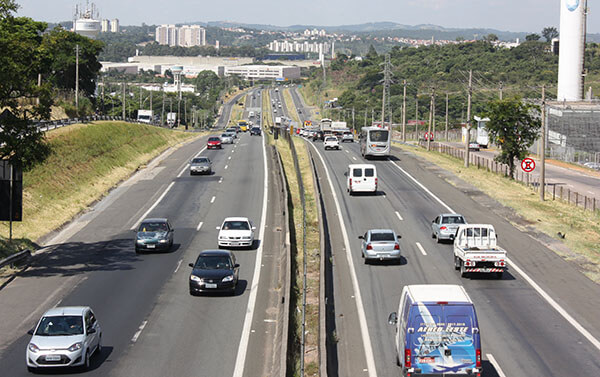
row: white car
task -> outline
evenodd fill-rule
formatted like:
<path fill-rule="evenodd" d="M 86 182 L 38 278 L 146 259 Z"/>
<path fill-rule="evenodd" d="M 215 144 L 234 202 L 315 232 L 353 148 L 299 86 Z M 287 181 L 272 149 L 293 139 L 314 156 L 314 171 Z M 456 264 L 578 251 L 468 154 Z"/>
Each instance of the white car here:
<path fill-rule="evenodd" d="M 325 150 L 330 149 L 335 149 L 339 150 L 340 148 L 339 141 L 337 137 L 333 136 L 326 136 L 324 140 L 324 148 Z"/>
<path fill-rule="evenodd" d="M 90 365 L 90 357 L 95 353 L 101 353 L 101 345 L 102 333 L 99 323 L 90 307 L 56 307 L 46 311 L 35 327 L 27 333 L 33 336 L 27 346 L 26 355 L 26 363 L 29 371 L 34 371 L 40 368 L 73 367 L 77 366 L 88 369 Z"/>
<path fill-rule="evenodd" d="M 222 226 L 216 228 L 219 230 L 218 239 L 218 247 L 252 247 L 254 240 L 254 230 L 256 229 L 247 217 L 229 217 L 224 219 Z"/>
<path fill-rule="evenodd" d="M 344 132 L 342 136 L 342 142 L 354 142 L 354 136 L 352 132 Z"/>
<path fill-rule="evenodd" d="M 220 135 L 222 144 L 233 144 L 234 142 L 234 136 L 230 133 L 226 132 Z"/>

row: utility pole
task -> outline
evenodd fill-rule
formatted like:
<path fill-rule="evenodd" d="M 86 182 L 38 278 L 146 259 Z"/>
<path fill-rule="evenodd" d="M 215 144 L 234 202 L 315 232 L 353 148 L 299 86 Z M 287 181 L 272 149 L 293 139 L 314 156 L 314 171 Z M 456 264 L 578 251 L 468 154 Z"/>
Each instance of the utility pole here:
<path fill-rule="evenodd" d="M 499 99 L 502 100 L 503 100 L 503 83 L 504 82 L 500 81 L 499 90 Z"/>
<path fill-rule="evenodd" d="M 139 89 L 139 100 L 140 104 L 139 105 L 139 109 L 143 108 L 142 107 L 142 87 L 140 84 Z"/>
<path fill-rule="evenodd" d="M 364 127 L 367 127 L 367 120 L 368 114 L 368 110 L 369 109 L 365 108 L 364 124 Z"/>
<path fill-rule="evenodd" d="M 472 84 L 472 69 L 469 72 L 468 94 L 467 115 L 466 125 L 465 148 L 465 154 L 464 167 L 469 168 L 469 146 L 470 140 L 471 118 Z"/>
<path fill-rule="evenodd" d="M 381 126 L 384 127 L 385 123 L 386 114 L 386 110 L 389 110 L 390 85 L 391 81 L 391 74 L 392 76 L 391 70 L 390 55 L 386 53 L 385 57 L 384 70 L 383 72 L 384 76 L 383 82 L 382 105 Z M 390 132 L 391 130 L 391 117 L 389 118 L 390 124 Z M 385 108 L 387 104 L 387 109 Z"/>
<path fill-rule="evenodd" d="M 188 126 L 187 111 L 187 98 L 188 97 L 184 98 L 184 119 L 186 124 L 185 125 L 185 129 L 188 130 Z"/>
<path fill-rule="evenodd" d="M 406 140 L 406 83 L 407 85 L 406 80 L 403 80 L 403 87 L 404 85 L 403 92 L 403 97 L 402 116 L 402 139 L 405 144 Z"/>
<path fill-rule="evenodd" d="M 126 96 L 125 98 L 126 92 L 126 83 L 124 80 L 123 84 L 122 103 L 122 117 L 124 121 L 126 118 Z"/>
<path fill-rule="evenodd" d="M 542 87 L 542 101 L 541 120 L 542 124 L 541 145 L 541 160 L 540 183 L 540 200 L 543 202 L 545 199 L 545 160 L 546 138 L 546 112 L 545 105 L 546 107 L 545 88 L 545 84 Z"/>
<path fill-rule="evenodd" d="M 419 143 L 418 130 L 419 117 L 418 116 L 418 93 L 416 97 L 415 108 L 415 137 L 417 144 Z"/>
<path fill-rule="evenodd" d="M 428 126 L 428 131 L 426 139 L 427 143 L 427 151 L 430 151 L 431 140 L 432 124 L 433 120 L 434 102 L 434 94 L 435 90 L 433 87 L 432 90 L 430 98 L 429 121 Z"/>
<path fill-rule="evenodd" d="M 352 111 L 352 128 L 354 132 L 355 130 L 355 109 L 353 106 Z"/>
<path fill-rule="evenodd" d="M 449 97 L 447 92 L 446 94 L 446 103 L 445 122 L 445 140 L 448 141 L 448 130 L 449 124 L 448 126 L 449 121 L 449 117 L 448 113 L 449 107 Z"/>
<path fill-rule="evenodd" d="M 374 108 L 372 108 L 372 121 L 371 126 L 374 122 Z"/>
<path fill-rule="evenodd" d="M 77 112 L 79 111 L 79 100 L 78 96 L 79 90 L 79 46 L 80 45 L 76 44 L 76 59 L 75 86 L 75 104 Z"/>
<path fill-rule="evenodd" d="M 162 93 L 162 103 L 161 120 L 161 126 L 164 126 L 165 123 L 164 122 L 165 103 L 165 96 L 164 89 L 163 91 L 161 87 Z"/>

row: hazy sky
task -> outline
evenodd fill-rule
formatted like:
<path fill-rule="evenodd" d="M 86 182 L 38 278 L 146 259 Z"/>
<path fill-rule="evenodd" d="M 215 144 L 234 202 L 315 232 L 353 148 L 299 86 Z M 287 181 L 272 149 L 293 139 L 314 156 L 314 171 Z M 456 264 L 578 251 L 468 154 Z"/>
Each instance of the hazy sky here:
<path fill-rule="evenodd" d="M 410 25 L 425 24 L 462 28 L 487 27 L 505 31 L 539 32 L 546 26 L 559 27 L 559 10 L 560 0 L 293 0 L 95 0 L 102 18 L 118 18 L 122 25 L 154 24 L 217 21 L 232 21 L 244 23 L 255 23 L 285 26 L 296 24 L 329 25 L 355 24 L 368 22 L 387 21 Z M 54 22 L 71 19 L 75 3 L 85 4 L 85 0 L 16 0 L 21 6 L 19 14 L 39 20 Z M 600 14 L 594 15 L 593 0 L 590 4 L 591 11 L 588 17 L 588 32 L 600 33 Z"/>

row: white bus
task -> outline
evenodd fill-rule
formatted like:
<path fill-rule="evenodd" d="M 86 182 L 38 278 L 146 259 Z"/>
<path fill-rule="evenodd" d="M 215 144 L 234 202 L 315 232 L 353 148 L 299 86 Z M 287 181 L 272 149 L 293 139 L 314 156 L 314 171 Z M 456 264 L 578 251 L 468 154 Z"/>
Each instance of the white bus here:
<path fill-rule="evenodd" d="M 359 139 L 360 145 L 361 155 L 366 158 L 371 157 L 387 157 L 390 155 L 391 145 L 391 133 L 389 129 L 377 127 L 363 127 L 361 131 Z"/>

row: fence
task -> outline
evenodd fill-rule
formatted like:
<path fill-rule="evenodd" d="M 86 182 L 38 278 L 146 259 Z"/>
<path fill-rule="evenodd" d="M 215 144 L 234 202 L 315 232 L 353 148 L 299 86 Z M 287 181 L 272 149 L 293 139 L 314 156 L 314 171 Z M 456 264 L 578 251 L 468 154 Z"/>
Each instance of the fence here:
<path fill-rule="evenodd" d="M 544 188 L 547 194 L 552 197 L 552 200 L 561 200 L 569 204 L 591 211 L 598 211 L 600 203 L 595 197 L 591 197 L 569 189 L 561 185 L 553 183 L 545 183 Z M 492 158 L 481 156 L 474 153 L 469 153 L 469 163 L 475 166 L 479 169 L 485 169 L 486 171 L 504 175 L 507 178 L 510 174 L 510 170 L 508 165 L 496 161 Z M 539 176 L 534 176 L 530 173 L 525 172 L 516 168 L 514 179 L 522 183 L 528 187 L 532 187 L 537 193 L 541 185 Z M 465 156 L 465 149 L 452 146 L 436 142 L 431 142 L 431 149 L 449 155 L 458 159 L 464 160 Z M 426 142 L 422 141 L 418 144 L 422 147 L 426 147 Z"/>

